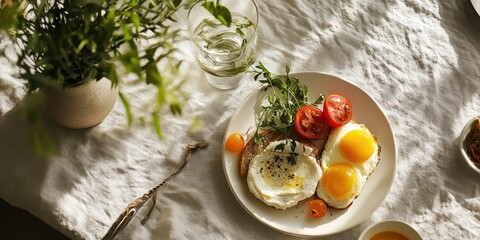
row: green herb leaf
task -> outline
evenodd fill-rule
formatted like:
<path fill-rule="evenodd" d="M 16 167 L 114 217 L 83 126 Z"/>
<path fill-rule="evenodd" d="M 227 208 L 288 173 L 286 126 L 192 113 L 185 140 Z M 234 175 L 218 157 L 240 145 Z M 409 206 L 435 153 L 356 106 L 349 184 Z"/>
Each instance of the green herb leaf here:
<path fill-rule="evenodd" d="M 297 144 L 295 140 L 297 136 L 294 129 L 294 118 L 297 111 L 300 107 L 305 106 L 312 105 L 308 100 L 308 90 L 306 86 L 299 83 L 298 78 L 289 76 L 290 69 L 287 65 L 285 69 L 285 74 L 272 74 L 260 61 L 251 72 L 255 74 L 254 79 L 261 83 L 261 88 L 265 91 L 269 90 L 269 94 L 265 95 L 269 105 L 262 106 L 262 110 L 256 120 L 258 129 L 257 128 L 255 139 L 260 139 L 259 133 L 266 131 L 273 131 L 286 136 L 286 143 L 290 146 L 291 151 L 295 151 Z M 290 163 L 295 164 L 296 154 L 292 153 L 288 158 Z M 320 104 L 324 97 L 321 94 L 314 104 Z M 285 144 L 277 147 L 284 149 Z"/>
<path fill-rule="evenodd" d="M 296 164 L 296 160 L 299 155 L 298 153 L 292 153 L 294 152 L 290 153 L 289 154 L 287 158 L 288 162 L 292 165 L 295 165 Z"/>
<path fill-rule="evenodd" d="M 283 143 L 279 144 L 274 148 L 274 151 L 283 151 L 285 147 L 285 144 Z"/>

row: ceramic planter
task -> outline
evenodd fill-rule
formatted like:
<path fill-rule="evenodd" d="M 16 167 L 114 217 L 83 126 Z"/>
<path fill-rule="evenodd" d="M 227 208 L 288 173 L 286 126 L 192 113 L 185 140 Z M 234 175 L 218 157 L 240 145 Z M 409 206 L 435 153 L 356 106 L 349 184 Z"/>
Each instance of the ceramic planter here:
<path fill-rule="evenodd" d="M 100 123 L 110 112 L 114 105 L 118 95 L 118 88 L 112 88 L 111 81 L 105 78 L 98 81 L 89 81 L 86 83 L 76 87 L 67 88 L 62 90 L 47 88 L 42 89 L 45 99 L 45 112 L 49 118 L 60 125 L 68 128 L 79 129 L 91 127 Z"/>

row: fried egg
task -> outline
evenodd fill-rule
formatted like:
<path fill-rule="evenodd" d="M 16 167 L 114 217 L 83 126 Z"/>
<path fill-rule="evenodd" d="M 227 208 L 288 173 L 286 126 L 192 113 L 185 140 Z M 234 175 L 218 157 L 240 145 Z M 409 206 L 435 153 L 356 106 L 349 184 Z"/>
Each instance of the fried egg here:
<path fill-rule="evenodd" d="M 356 169 L 347 163 L 337 163 L 324 170 L 324 171 L 316 190 L 317 196 L 325 202 L 329 206 L 338 209 L 342 209 L 347 208 L 360 193 L 364 184 L 364 179 L 357 169 Z"/>
<path fill-rule="evenodd" d="M 296 141 L 296 146 L 294 150 L 287 144 L 282 151 L 275 150 L 278 145 L 285 144 L 285 140 L 270 142 L 270 144 L 264 151 L 253 158 L 250 163 L 247 178 L 248 188 L 256 197 L 269 206 L 275 207 L 277 209 L 285 209 L 297 205 L 297 203 L 315 194 L 317 184 L 322 174 L 321 168 L 314 157 L 310 156 L 313 149 Z M 291 154 L 296 155 L 296 163 L 291 164 L 288 159 Z"/>
<path fill-rule="evenodd" d="M 339 209 L 343 209 L 348 207 L 360 193 L 368 177 L 375 169 L 380 159 L 379 156 L 380 148 L 376 140 L 376 138 L 366 126 L 362 124 L 358 124 L 352 121 L 341 127 L 332 129 L 320 159 L 323 175 L 317 187 L 317 196 L 325 201 L 328 206 Z"/>

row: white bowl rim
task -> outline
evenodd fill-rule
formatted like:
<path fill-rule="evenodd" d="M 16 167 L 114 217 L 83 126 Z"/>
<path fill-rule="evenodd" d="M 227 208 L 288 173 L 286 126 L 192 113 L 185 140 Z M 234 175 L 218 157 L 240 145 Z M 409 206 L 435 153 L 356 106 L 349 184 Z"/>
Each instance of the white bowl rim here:
<path fill-rule="evenodd" d="M 469 132 L 470 132 L 472 123 L 478 119 L 480 119 L 480 116 L 474 116 L 467 122 L 462 130 L 462 131 L 459 138 L 458 144 L 460 152 L 463 158 L 472 169 L 479 174 L 480 174 L 480 168 L 479 168 L 475 165 L 467 154 L 465 147 L 465 140 Z"/>

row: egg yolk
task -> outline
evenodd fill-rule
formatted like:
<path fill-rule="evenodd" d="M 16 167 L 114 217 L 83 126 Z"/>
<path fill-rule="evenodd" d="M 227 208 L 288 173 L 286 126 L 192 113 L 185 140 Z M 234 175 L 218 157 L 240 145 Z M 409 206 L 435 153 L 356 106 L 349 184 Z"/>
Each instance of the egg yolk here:
<path fill-rule="evenodd" d="M 334 198 L 339 201 L 343 201 L 351 198 L 355 196 L 355 187 L 357 184 L 357 174 L 355 170 L 351 165 L 344 163 L 339 163 L 331 166 L 324 171 L 322 178 L 322 184 L 325 190 Z"/>
<path fill-rule="evenodd" d="M 354 162 L 364 162 L 369 159 L 372 155 L 374 151 L 375 147 L 375 141 L 372 135 L 368 132 L 364 130 L 352 130 L 346 134 L 340 141 L 340 150 L 343 156 L 348 160 Z"/>

